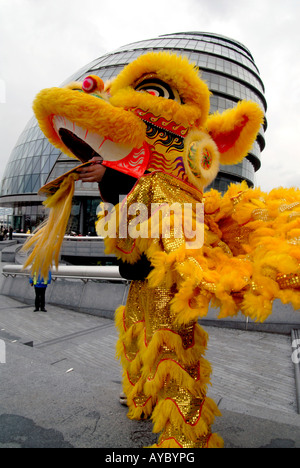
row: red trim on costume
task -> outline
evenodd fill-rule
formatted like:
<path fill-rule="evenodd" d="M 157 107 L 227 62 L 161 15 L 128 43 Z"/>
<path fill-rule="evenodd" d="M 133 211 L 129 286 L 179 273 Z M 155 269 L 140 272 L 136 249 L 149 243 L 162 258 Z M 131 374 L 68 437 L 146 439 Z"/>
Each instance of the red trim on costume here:
<path fill-rule="evenodd" d="M 192 308 L 191 303 L 194 298 L 190 298 L 188 301 L 188 304 L 189 308 L 193 310 L 199 308 L 197 307 L 193 307 Z"/>
<path fill-rule="evenodd" d="M 127 156 L 122 159 L 118 161 L 103 161 L 102 165 L 139 179 L 143 175 L 147 168 L 149 162 L 150 154 L 149 146 L 145 141 L 142 146 L 138 148 L 133 148 L 131 152 Z"/>
<path fill-rule="evenodd" d="M 129 375 L 129 371 L 126 371 L 127 377 L 130 384 L 134 387 L 136 386 L 139 381 L 141 377 L 139 377 L 138 381 L 134 384 L 130 379 Z"/>
<path fill-rule="evenodd" d="M 212 437 L 212 433 L 211 433 L 207 440 L 206 447 L 207 448 L 208 448 L 208 444 L 211 437 Z"/>
<path fill-rule="evenodd" d="M 135 356 L 132 360 L 128 358 L 127 353 L 127 351 L 124 343 L 123 342 L 124 353 L 125 357 L 128 362 L 133 362 L 136 358 L 140 351 L 139 349 L 135 355 Z"/>
<path fill-rule="evenodd" d="M 148 381 L 152 381 L 154 380 L 156 375 L 158 371 L 158 368 L 161 363 L 165 361 L 170 361 L 175 363 L 176 364 L 189 375 L 187 371 L 183 366 L 173 359 L 167 358 L 160 360 L 158 364 L 154 375 L 153 378 L 148 377 L 147 379 Z M 198 381 L 200 380 L 200 365 L 199 363 L 198 370 L 198 375 L 197 379 L 193 379 L 193 380 Z M 151 373 L 151 368 L 150 371 Z"/>
<path fill-rule="evenodd" d="M 134 405 L 136 408 L 140 408 L 146 406 L 146 404 L 147 404 L 149 400 L 151 400 L 152 397 L 150 396 L 143 405 L 137 405 L 134 400 L 134 397 L 133 400 Z"/>
<path fill-rule="evenodd" d="M 158 446 L 156 447 L 160 447 L 165 441 L 173 440 L 177 443 L 180 448 L 183 448 L 183 445 L 180 444 L 175 438 L 176 437 L 170 437 L 165 439 L 159 444 L 155 444 Z"/>
<path fill-rule="evenodd" d="M 157 444 L 156 444 L 158 448 L 164 444 L 164 442 L 171 440 L 173 440 L 178 444 L 180 448 L 183 448 L 183 445 L 180 444 L 175 438 L 176 437 L 171 437 L 164 439 L 161 443 Z M 206 447 L 204 448 L 208 448 L 208 444 L 210 439 L 212 435 L 211 433 L 208 438 L 206 443 Z"/>
<path fill-rule="evenodd" d="M 248 116 L 244 115 L 241 124 L 226 132 L 221 133 L 217 134 L 214 134 L 214 132 L 210 132 L 210 133 L 216 144 L 218 148 L 220 153 L 223 153 L 228 151 L 234 146 L 245 126 L 249 120 Z"/>
<path fill-rule="evenodd" d="M 130 251 L 126 251 L 117 246 L 116 248 L 120 251 L 125 254 L 131 254 L 133 251 L 134 250 L 136 241 L 134 241 L 133 245 Z"/>
<path fill-rule="evenodd" d="M 165 130 L 183 138 L 187 136 L 189 128 L 185 127 L 182 125 L 176 123 L 175 121 L 169 120 L 162 116 L 155 116 L 152 112 L 148 111 L 136 107 L 126 109 L 129 110 L 139 117 L 140 119 L 158 127 L 163 130 Z"/>
<path fill-rule="evenodd" d="M 155 333 L 159 332 L 160 331 L 168 331 L 179 336 L 181 338 L 180 334 L 177 332 L 168 328 L 163 328 L 155 331 Z M 194 323 L 193 326 L 193 337 L 192 344 L 186 348 L 184 348 L 185 350 L 188 349 L 192 348 L 195 344 L 195 336 L 194 338 L 195 327 L 196 323 Z M 148 344 L 146 338 L 146 331 L 145 333 L 145 346 L 148 347 Z"/>
<path fill-rule="evenodd" d="M 126 316 L 125 318 L 126 311 L 126 307 L 124 307 L 123 314 L 123 327 L 125 332 L 127 332 L 128 328 L 127 330 L 126 323 Z M 131 324 L 129 328 L 135 325 L 136 324 L 141 323 L 145 323 L 145 320 L 140 320 L 136 322 L 135 321 L 132 325 Z"/>
<path fill-rule="evenodd" d="M 172 398 L 168 397 L 163 401 L 165 401 L 169 400 L 173 402 L 177 408 L 185 423 L 186 424 L 190 426 L 195 427 L 198 423 L 201 418 L 203 405 L 205 401 L 205 397 L 203 400 L 200 406 L 200 409 L 199 416 L 196 422 L 195 423 L 191 423 L 187 422 L 178 405 Z"/>
<path fill-rule="evenodd" d="M 209 216 L 210 215 L 217 214 L 215 213 L 220 212 L 220 208 L 217 208 L 216 210 L 212 212 L 207 212 L 204 208 L 205 213 L 205 214 Z M 204 203 L 204 207 L 205 207 L 205 200 L 202 202 Z"/>

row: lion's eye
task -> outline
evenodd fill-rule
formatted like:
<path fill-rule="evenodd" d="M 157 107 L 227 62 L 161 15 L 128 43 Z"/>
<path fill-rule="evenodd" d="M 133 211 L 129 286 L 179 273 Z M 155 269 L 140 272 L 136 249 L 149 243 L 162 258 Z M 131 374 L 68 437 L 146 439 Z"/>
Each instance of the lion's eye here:
<path fill-rule="evenodd" d="M 170 85 L 158 79 L 154 78 L 150 78 L 144 80 L 137 85 L 135 89 L 137 91 L 142 91 L 147 92 L 153 96 L 162 97 L 168 99 L 174 100 L 181 103 L 180 97 L 177 91 L 172 89 Z"/>

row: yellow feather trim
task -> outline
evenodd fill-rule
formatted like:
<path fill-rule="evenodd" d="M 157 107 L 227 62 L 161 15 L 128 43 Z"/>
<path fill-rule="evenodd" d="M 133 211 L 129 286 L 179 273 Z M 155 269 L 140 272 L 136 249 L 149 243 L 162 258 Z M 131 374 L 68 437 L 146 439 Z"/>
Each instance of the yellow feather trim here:
<path fill-rule="evenodd" d="M 217 416 L 222 416 L 217 406 L 214 401 L 207 397 L 199 409 L 199 419 L 194 423 L 188 423 L 176 404 L 172 399 L 160 400 L 153 411 L 152 418 L 154 424 L 153 427 L 153 433 L 160 433 L 166 426 L 169 421 L 172 426 L 176 427 L 187 439 L 194 440 L 209 433 L 212 424 Z"/>
<path fill-rule="evenodd" d="M 211 449 L 214 448 L 224 448 L 224 442 L 222 438 L 217 433 L 213 433 L 212 435 L 211 433 L 210 439 L 209 437 L 207 448 Z"/>
<path fill-rule="evenodd" d="M 178 441 L 174 436 L 167 436 L 163 433 L 160 438 L 158 443 L 149 448 L 158 448 L 160 449 L 173 448 L 177 449 L 182 448 L 186 449 L 195 448 L 224 448 L 224 441 L 219 435 L 215 433 L 211 434 L 207 434 L 207 436 L 198 440 L 194 441 L 190 441 L 183 437 L 178 437 Z M 168 431 L 171 433 L 173 431 Z"/>
<path fill-rule="evenodd" d="M 57 192 L 46 199 L 43 204 L 51 210 L 47 219 L 34 233 L 23 246 L 23 250 L 26 251 L 33 249 L 29 255 L 24 265 L 24 268 L 31 267 L 31 272 L 40 272 L 43 278 L 47 278 L 49 271 L 54 265 L 58 268 L 60 250 L 64 238 L 71 210 L 74 191 L 75 181 L 79 176 L 74 173 L 65 178 Z"/>
<path fill-rule="evenodd" d="M 145 381 L 144 390 L 146 395 L 154 395 L 158 393 L 161 388 L 163 388 L 165 382 L 171 379 L 179 385 L 188 389 L 191 394 L 199 398 L 207 393 L 207 387 L 210 383 L 211 367 L 208 361 L 199 357 L 197 365 L 198 366 L 198 372 L 197 379 L 190 375 L 180 362 L 176 362 L 171 360 L 161 360 L 158 365 L 152 380 L 149 376 L 149 369 L 145 366 L 143 370 L 142 376 Z"/>

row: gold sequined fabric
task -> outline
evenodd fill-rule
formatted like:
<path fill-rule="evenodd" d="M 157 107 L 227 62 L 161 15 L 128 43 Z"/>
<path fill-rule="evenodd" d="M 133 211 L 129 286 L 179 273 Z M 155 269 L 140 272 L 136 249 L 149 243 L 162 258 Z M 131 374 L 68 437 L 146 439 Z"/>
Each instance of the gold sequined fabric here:
<path fill-rule="evenodd" d="M 296 274 L 279 274 L 277 277 L 277 281 L 281 289 L 296 289 L 300 288 L 300 275 Z"/>
<path fill-rule="evenodd" d="M 207 341 L 207 335 L 198 324 L 192 321 L 183 325 L 177 324 L 170 307 L 170 303 L 174 295 L 173 289 L 162 285 L 158 288 L 150 288 L 147 280 L 132 282 L 126 306 L 119 311 L 120 316 L 118 321 L 120 333 L 118 347 L 124 370 L 123 377 L 123 385 L 127 398 L 129 409 L 128 416 L 133 419 L 142 419 L 151 415 L 157 430 L 165 434 L 159 443 L 166 437 L 165 429 L 168 425 L 167 439 L 171 438 L 177 447 L 189 447 L 205 445 L 208 435 L 207 423 L 202 421 L 201 415 L 211 371 L 209 364 L 203 357 Z M 211 412 L 218 414 L 216 406 Z M 159 409 L 157 418 L 155 413 L 155 408 Z M 170 404 L 173 408 L 170 413 Z M 201 435 L 204 430 L 205 434 Z"/>
<path fill-rule="evenodd" d="M 157 448 L 162 448 L 167 442 L 174 441 L 178 448 L 190 449 L 193 448 L 208 448 L 209 439 L 211 438 L 211 432 L 209 432 L 205 435 L 198 437 L 194 442 L 182 434 L 178 428 L 174 427 L 170 424 L 168 424 L 165 430 L 161 436 L 157 445 Z"/>
<path fill-rule="evenodd" d="M 188 249 L 185 236 L 177 236 L 178 225 L 174 217 L 163 214 L 157 224 L 158 236 L 130 239 L 117 238 L 108 242 L 112 252 L 133 264 L 143 252 L 151 261 L 154 268 L 146 281 L 132 283 L 127 303 L 119 319 L 120 338 L 118 347 L 124 370 L 124 389 L 128 399 L 130 418 L 148 417 L 152 414 L 155 432 L 161 433 L 158 443 L 162 447 L 199 447 L 221 445 L 219 437 L 211 432 L 214 417 L 219 414 L 217 406 L 206 397 L 207 387 L 210 381 L 211 367 L 205 359 L 206 340 L 205 333 L 197 324 L 198 317 L 206 315 L 210 301 L 220 308 L 220 318 L 236 315 L 240 310 L 247 316 L 263 322 L 272 311 L 272 300 L 278 298 L 299 308 L 299 243 L 300 231 L 299 216 L 300 204 L 292 200 L 294 192 L 288 194 L 274 193 L 268 197 L 259 191 L 245 190 L 243 185 L 232 187 L 223 198 L 212 191 L 205 195 L 205 216 L 201 226 L 204 230 L 204 243 L 199 249 Z M 117 208 L 121 221 L 123 216 L 129 228 L 134 216 L 127 218 L 126 210 L 136 203 L 143 203 L 147 208 L 146 216 L 139 220 L 141 232 L 151 233 L 153 213 L 150 204 L 176 203 L 192 205 L 192 221 L 195 221 L 196 205 L 202 202 L 202 194 L 185 183 L 163 173 L 152 173 L 139 182 L 123 204 Z M 164 230 L 171 218 L 170 236 L 164 237 Z"/>
<path fill-rule="evenodd" d="M 172 401 L 177 408 L 179 412 L 185 423 L 191 426 L 195 426 L 200 419 L 201 415 L 202 406 L 205 400 L 205 397 L 196 397 L 191 394 L 188 389 L 180 385 L 173 379 L 169 379 L 164 382 L 163 388 L 159 391 L 159 398 L 162 400 L 168 400 Z"/>

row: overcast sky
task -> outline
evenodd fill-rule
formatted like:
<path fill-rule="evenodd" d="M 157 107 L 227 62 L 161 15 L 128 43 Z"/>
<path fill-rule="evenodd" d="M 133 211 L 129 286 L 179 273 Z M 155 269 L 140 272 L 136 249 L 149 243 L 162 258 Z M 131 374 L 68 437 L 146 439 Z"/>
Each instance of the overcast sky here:
<path fill-rule="evenodd" d="M 300 131 L 300 91 L 299 87 L 300 67 L 300 0 L 153 0 L 147 1 L 125 0 L 0 0 L 0 179 L 18 137 L 32 115 L 31 105 L 36 94 L 45 87 L 58 86 L 81 67 L 98 57 L 130 42 L 153 38 L 163 34 L 185 31 L 204 31 L 218 33 L 240 41 L 249 48 L 259 69 L 266 89 L 268 129 L 266 133 L 266 148 L 262 154 L 262 167 L 256 175 L 256 182 L 264 191 L 279 186 L 300 186 L 300 153 L 299 149 Z"/>

